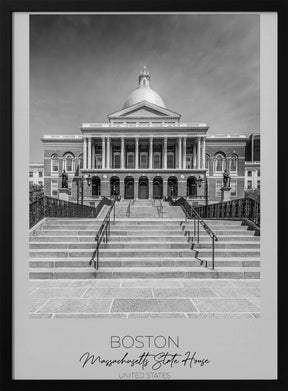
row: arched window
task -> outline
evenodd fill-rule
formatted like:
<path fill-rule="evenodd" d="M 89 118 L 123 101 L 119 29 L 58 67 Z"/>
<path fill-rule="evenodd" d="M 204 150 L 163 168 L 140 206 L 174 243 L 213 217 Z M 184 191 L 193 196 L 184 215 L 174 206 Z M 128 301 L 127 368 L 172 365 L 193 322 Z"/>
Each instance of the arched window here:
<path fill-rule="evenodd" d="M 226 159 L 225 158 L 224 154 L 220 153 L 218 153 L 215 157 L 215 166 L 214 171 L 218 173 L 220 173 L 224 172 Z"/>
<path fill-rule="evenodd" d="M 58 156 L 59 155 L 55 154 L 51 156 L 51 170 L 52 174 L 54 171 L 54 173 L 59 171 L 59 161 Z"/>
<path fill-rule="evenodd" d="M 238 158 L 236 154 L 232 154 L 230 157 L 230 168 L 229 166 L 230 172 L 234 172 L 234 173 L 238 171 Z"/>
<path fill-rule="evenodd" d="M 66 172 L 73 172 L 74 170 L 74 156 L 70 153 L 68 153 L 64 155 L 64 162 L 63 160 L 64 165 L 63 167 Z"/>

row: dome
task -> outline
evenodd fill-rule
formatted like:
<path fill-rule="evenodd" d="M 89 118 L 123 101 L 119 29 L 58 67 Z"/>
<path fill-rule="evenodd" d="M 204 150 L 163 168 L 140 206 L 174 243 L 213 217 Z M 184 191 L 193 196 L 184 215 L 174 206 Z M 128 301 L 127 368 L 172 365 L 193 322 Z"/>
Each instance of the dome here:
<path fill-rule="evenodd" d="M 139 85 L 128 97 L 125 102 L 123 106 L 123 109 L 141 102 L 144 101 L 160 106 L 165 108 L 166 107 L 164 102 L 160 95 L 154 90 L 150 87 L 150 77 L 149 73 L 146 69 L 146 67 L 144 67 L 144 69 L 142 73 L 140 73 L 139 78 Z"/>

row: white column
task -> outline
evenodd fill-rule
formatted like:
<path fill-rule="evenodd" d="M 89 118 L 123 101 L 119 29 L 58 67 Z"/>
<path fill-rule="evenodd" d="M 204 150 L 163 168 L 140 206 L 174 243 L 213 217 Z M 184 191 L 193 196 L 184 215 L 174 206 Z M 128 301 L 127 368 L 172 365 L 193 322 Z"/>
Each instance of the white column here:
<path fill-rule="evenodd" d="M 88 141 L 88 169 L 91 169 L 91 151 L 92 153 L 91 148 L 91 139 L 89 136 Z"/>
<path fill-rule="evenodd" d="M 186 137 L 184 137 L 183 140 L 183 166 L 182 164 L 183 169 L 186 169 Z"/>
<path fill-rule="evenodd" d="M 137 136 L 135 139 L 135 169 L 138 169 L 139 167 L 139 139 Z"/>
<path fill-rule="evenodd" d="M 88 138 L 84 137 L 83 142 L 83 168 L 86 169 L 87 167 L 87 139 Z"/>
<path fill-rule="evenodd" d="M 166 136 L 164 139 L 163 151 L 164 149 L 163 154 L 163 168 L 166 169 L 167 169 L 167 144 L 168 140 Z"/>
<path fill-rule="evenodd" d="M 200 169 L 200 162 L 201 162 L 200 158 L 201 150 L 201 145 L 200 143 L 201 141 L 199 137 L 197 144 L 197 169 Z"/>
<path fill-rule="evenodd" d="M 194 140 L 193 145 L 193 169 L 197 168 L 196 167 L 196 143 Z"/>
<path fill-rule="evenodd" d="M 109 169 L 110 167 L 110 137 L 107 137 L 107 163 L 106 168 Z"/>
<path fill-rule="evenodd" d="M 178 139 L 178 168 L 181 169 L 182 167 L 182 139 L 180 136 Z"/>
<path fill-rule="evenodd" d="M 125 160 L 125 150 L 124 152 L 125 144 L 125 140 L 122 136 L 121 141 L 121 169 L 124 169 L 125 163 L 124 158 Z"/>
<path fill-rule="evenodd" d="M 206 147 L 205 144 L 205 140 L 206 139 L 202 138 L 202 168 L 205 169 L 205 157 L 206 153 L 205 148 Z"/>
<path fill-rule="evenodd" d="M 105 169 L 106 167 L 105 160 L 106 162 L 105 151 L 105 137 L 102 137 L 102 169 Z"/>
<path fill-rule="evenodd" d="M 153 139 L 154 138 L 150 137 L 149 144 L 149 169 L 152 169 L 152 163 L 153 159 L 152 161 L 153 155 Z"/>
<path fill-rule="evenodd" d="M 92 142 L 92 166 L 91 164 L 92 169 L 95 169 L 95 151 L 96 143 L 94 139 Z"/>

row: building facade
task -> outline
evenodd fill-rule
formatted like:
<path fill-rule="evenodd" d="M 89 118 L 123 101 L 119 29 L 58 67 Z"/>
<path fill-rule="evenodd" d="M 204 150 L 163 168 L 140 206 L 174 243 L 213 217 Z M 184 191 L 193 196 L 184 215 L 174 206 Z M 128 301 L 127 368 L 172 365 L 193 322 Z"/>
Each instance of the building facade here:
<path fill-rule="evenodd" d="M 245 190 L 251 189 L 255 190 L 256 189 L 260 189 L 261 185 L 261 179 L 260 172 L 261 174 L 260 165 L 260 134 L 251 134 L 247 143 L 246 149 L 245 168 Z"/>
<path fill-rule="evenodd" d="M 69 200 L 76 202 L 83 202 L 88 205 L 93 205 L 103 196 L 120 195 L 125 198 L 145 199 L 184 196 L 194 203 L 203 204 L 207 198 L 209 203 L 220 201 L 223 173 L 227 168 L 231 177 L 231 199 L 244 197 L 245 171 L 245 150 L 248 139 L 246 135 L 207 135 L 208 125 L 204 123 L 187 123 L 181 121 L 181 115 L 167 108 L 161 96 L 151 87 L 149 73 L 145 67 L 138 80 L 138 86 L 127 98 L 121 110 L 108 114 L 108 121 L 104 123 L 83 123 L 80 128 L 81 134 L 75 135 L 45 135 L 42 139 L 44 147 L 45 195 L 57 197 L 61 186 L 61 174 L 64 169 L 68 176 Z"/>
<path fill-rule="evenodd" d="M 30 163 L 29 166 L 29 185 L 35 185 L 44 186 L 44 164 L 42 163 Z"/>

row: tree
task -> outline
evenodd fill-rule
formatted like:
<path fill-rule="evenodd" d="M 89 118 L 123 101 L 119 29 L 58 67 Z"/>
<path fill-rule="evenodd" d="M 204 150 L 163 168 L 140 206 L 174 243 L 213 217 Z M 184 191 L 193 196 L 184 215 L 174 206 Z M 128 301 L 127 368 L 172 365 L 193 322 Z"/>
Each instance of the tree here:
<path fill-rule="evenodd" d="M 30 184 L 29 187 L 29 202 L 31 203 L 40 198 L 43 196 L 44 196 L 44 189 L 42 185 L 32 184 Z"/>
<path fill-rule="evenodd" d="M 260 189 L 248 189 L 246 190 L 245 191 L 245 198 L 250 198 L 256 201 L 260 202 Z"/>

